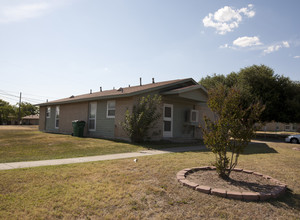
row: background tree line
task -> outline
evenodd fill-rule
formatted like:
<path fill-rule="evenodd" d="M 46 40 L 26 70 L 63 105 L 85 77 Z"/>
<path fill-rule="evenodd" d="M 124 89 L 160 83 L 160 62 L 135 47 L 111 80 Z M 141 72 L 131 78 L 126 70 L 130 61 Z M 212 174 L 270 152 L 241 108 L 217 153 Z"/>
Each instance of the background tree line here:
<path fill-rule="evenodd" d="M 265 107 L 265 109 L 260 116 L 260 120 L 266 122 L 274 121 L 286 123 L 300 123 L 300 82 L 291 80 L 287 77 L 275 74 L 273 69 L 264 65 L 254 65 L 242 69 L 238 72 L 233 72 L 227 75 L 228 76 L 214 74 L 201 79 L 199 83 L 202 85 L 208 90 L 217 88 L 221 84 L 228 88 L 238 88 L 241 92 L 242 101 L 245 106 L 260 101 Z"/>
<path fill-rule="evenodd" d="M 7 102 L 1 99 L 0 100 L 0 125 L 4 124 L 8 124 L 13 120 L 18 120 L 25 116 L 30 115 L 34 115 L 39 113 L 39 109 L 37 106 L 33 106 L 33 105 L 27 102 L 22 102 L 19 109 L 19 103 L 15 105 L 11 105 Z M 19 110 L 20 108 L 20 112 Z"/>

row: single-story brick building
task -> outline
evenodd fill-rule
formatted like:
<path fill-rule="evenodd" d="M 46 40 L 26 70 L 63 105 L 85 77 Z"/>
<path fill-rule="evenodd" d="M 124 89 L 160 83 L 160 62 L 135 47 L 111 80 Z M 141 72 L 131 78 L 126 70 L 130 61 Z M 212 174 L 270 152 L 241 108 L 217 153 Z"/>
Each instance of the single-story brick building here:
<path fill-rule="evenodd" d="M 24 125 L 39 125 L 39 116 L 38 114 L 36 115 L 30 115 L 22 117 L 22 121 L 21 124 Z"/>
<path fill-rule="evenodd" d="M 72 120 L 82 120 L 86 122 L 83 136 L 113 139 L 120 139 L 129 140 L 120 123 L 124 120 L 126 109 L 130 111 L 137 102 L 138 98 L 144 96 L 158 94 L 162 96 L 162 102 L 158 109 L 161 112 L 162 116 L 154 129 L 149 132 L 148 140 L 160 140 L 165 139 L 177 141 L 182 141 L 193 140 L 202 138 L 202 133 L 199 125 L 204 125 L 203 115 L 213 116 L 206 104 L 208 96 L 206 89 L 192 79 L 183 79 L 160 82 L 153 82 L 149 84 L 134 86 L 104 91 L 96 92 L 82 95 L 74 96 L 40 104 L 40 119 L 39 128 L 41 131 L 66 134 L 72 134 L 73 130 L 72 125 Z"/>

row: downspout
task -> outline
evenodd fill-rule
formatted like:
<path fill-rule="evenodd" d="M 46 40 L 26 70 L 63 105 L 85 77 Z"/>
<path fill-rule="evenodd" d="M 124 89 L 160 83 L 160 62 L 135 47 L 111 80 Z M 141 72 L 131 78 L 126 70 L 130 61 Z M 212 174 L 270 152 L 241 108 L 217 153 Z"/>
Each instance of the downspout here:
<path fill-rule="evenodd" d="M 44 130 L 46 133 L 46 128 L 47 118 L 46 114 L 47 110 L 47 107 L 46 106 L 44 112 L 45 112 L 44 116 L 45 120 L 44 126 Z"/>
<path fill-rule="evenodd" d="M 193 126 L 193 139 L 195 139 L 195 132 L 196 128 L 197 127 Z M 193 105 L 193 110 L 197 110 L 195 108 L 195 105 Z"/>
<path fill-rule="evenodd" d="M 90 107 L 89 109 L 90 105 L 90 103 L 88 100 L 87 105 L 87 115 L 86 120 L 87 118 L 86 127 L 86 133 L 89 138 L 90 134 L 89 136 L 90 133 L 88 128 L 89 126 L 89 117 Z"/>

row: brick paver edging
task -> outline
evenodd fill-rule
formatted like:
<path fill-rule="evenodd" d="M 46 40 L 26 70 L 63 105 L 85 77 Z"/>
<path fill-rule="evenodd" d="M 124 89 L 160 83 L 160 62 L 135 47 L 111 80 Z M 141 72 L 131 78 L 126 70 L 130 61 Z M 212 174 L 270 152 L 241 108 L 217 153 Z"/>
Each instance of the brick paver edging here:
<path fill-rule="evenodd" d="M 256 175 L 260 176 L 269 180 L 276 185 L 273 190 L 269 193 L 257 192 L 245 192 L 229 191 L 225 189 L 213 188 L 209 186 L 200 185 L 190 181 L 186 179 L 187 175 L 196 172 L 200 170 L 216 170 L 216 168 L 212 166 L 206 166 L 202 167 L 188 168 L 182 170 L 177 173 L 177 179 L 180 183 L 193 189 L 203 193 L 215 195 L 227 198 L 242 200 L 251 201 L 262 201 L 274 198 L 278 198 L 280 196 L 284 194 L 287 188 L 287 185 L 269 176 L 263 174 L 248 170 L 244 170 L 239 168 L 234 168 L 233 171 L 236 172 L 243 172 L 249 174 Z"/>

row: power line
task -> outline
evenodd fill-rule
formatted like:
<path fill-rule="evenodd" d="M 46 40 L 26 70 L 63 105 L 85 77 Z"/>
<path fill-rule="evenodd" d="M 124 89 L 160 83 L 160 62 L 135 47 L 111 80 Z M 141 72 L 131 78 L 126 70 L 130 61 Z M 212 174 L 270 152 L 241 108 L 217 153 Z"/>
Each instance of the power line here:
<path fill-rule="evenodd" d="M 43 96 L 31 94 L 25 92 L 25 93 L 23 92 L 22 94 L 26 96 L 30 96 L 44 98 L 43 100 L 46 99 L 58 99 L 57 97 Z M 3 92 L 9 94 L 10 92 L 10 94 L 12 93 L 19 94 L 19 92 L 13 91 L 1 90 L 0 88 L 0 92 Z M 14 95 L 14 96 L 19 97 L 18 95 Z M 40 98 L 39 100 L 41 100 Z"/>
<path fill-rule="evenodd" d="M 32 98 L 25 96 L 27 97 L 23 96 L 23 99 L 28 99 L 38 101 L 44 101 L 44 99 L 40 99 Z M 22 94 L 23 94 L 23 93 L 22 92 Z"/>
<path fill-rule="evenodd" d="M 4 90 L 0 90 L 0 96 L 5 97 L 7 99 L 15 101 L 19 100 L 19 96 L 12 94 L 10 93 L 12 92 L 11 90 L 9 94 L 9 92 Z M 26 95 L 27 96 L 23 96 L 22 99 L 30 103 L 38 104 L 46 101 L 44 100 L 46 99 L 41 99 L 29 97 Z M 38 96 L 41 97 L 43 96 Z"/>
<path fill-rule="evenodd" d="M 15 102 L 18 102 L 19 101 L 19 97 L 9 94 L 5 94 L 0 92 L 0 97 L 5 100 L 11 100 Z M 30 103 L 39 104 L 37 103 L 45 102 L 44 100 L 38 99 L 34 99 L 26 97 L 22 97 L 22 99 Z"/>
<path fill-rule="evenodd" d="M 0 89 L 0 92 L 7 93 L 14 93 L 18 94 L 18 92 L 11 91 L 7 91 Z"/>
<path fill-rule="evenodd" d="M 4 92 L 0 92 L 0 94 L 10 96 L 19 98 L 17 97 L 19 96 L 14 95 Z"/>
<path fill-rule="evenodd" d="M 26 101 L 38 103 L 44 102 L 44 100 L 37 100 L 24 97 L 21 98 L 24 100 L 28 100 Z"/>
<path fill-rule="evenodd" d="M 18 97 L 11 96 L 6 94 L 1 94 L 0 92 L 0 96 L 3 96 L 10 99 L 18 100 Z"/>
<path fill-rule="evenodd" d="M 35 97 L 46 98 L 50 99 L 48 98 L 55 99 L 60 99 L 56 97 L 43 96 L 35 95 L 27 93 L 23 93 L 26 95 L 34 96 Z"/>
<path fill-rule="evenodd" d="M 2 99 L 9 102 L 17 102 L 19 101 L 16 99 L 5 97 L 1 97 L 1 99 Z M 10 100 L 11 101 L 9 101 L 9 100 Z"/>

